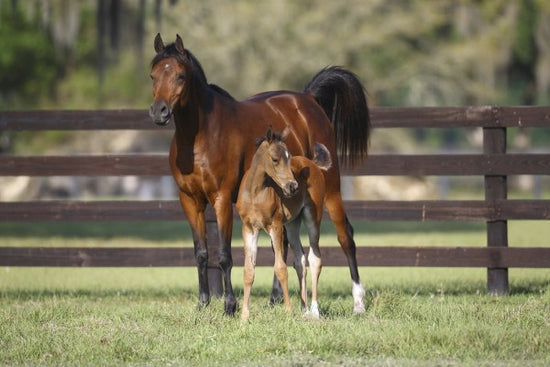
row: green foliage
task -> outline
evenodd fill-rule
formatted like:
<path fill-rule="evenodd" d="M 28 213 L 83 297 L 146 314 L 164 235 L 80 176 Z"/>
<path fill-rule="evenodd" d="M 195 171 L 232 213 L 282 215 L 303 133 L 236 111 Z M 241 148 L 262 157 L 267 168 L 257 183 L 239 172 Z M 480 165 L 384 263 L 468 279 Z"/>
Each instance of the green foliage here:
<path fill-rule="evenodd" d="M 166 43 L 173 41 L 176 33 L 182 36 L 185 44 L 200 60 L 210 81 L 225 88 L 238 99 L 266 90 L 283 89 L 300 90 L 320 68 L 330 64 L 346 66 L 358 75 L 367 88 L 371 105 L 417 106 L 550 104 L 544 60 L 550 60 L 550 49 L 542 25 L 550 19 L 550 6 L 543 0 L 464 0 L 459 2 L 418 0 L 412 1 L 373 1 L 366 4 L 352 0 L 340 1 L 327 0 L 309 1 L 280 0 L 220 2 L 216 0 L 194 0 L 174 2 L 160 2 L 160 17 L 156 18 L 153 2 L 119 1 L 119 17 L 104 19 L 106 23 L 103 56 L 105 68 L 102 79 L 98 76 L 100 62 L 97 1 L 81 1 L 77 7 L 78 26 L 70 43 L 61 43 L 55 29 L 66 23 L 63 0 L 49 2 L 52 10 L 49 24 L 40 23 L 38 8 L 7 1 L 1 2 L 0 75 L 0 109 L 25 108 L 92 109 L 101 108 L 147 108 L 151 99 L 148 62 L 154 55 L 152 43 L 155 34 L 161 30 Z M 449 134 L 436 130 L 428 133 L 421 143 L 440 148 Z M 110 41 L 116 18 L 119 23 L 117 47 Z M 548 137 L 532 132 L 532 139 L 544 145 Z M 11 3 L 20 4 L 16 17 L 12 16 Z M 460 133 L 451 132 L 451 140 L 464 140 Z"/>
<path fill-rule="evenodd" d="M 537 22 L 537 12 L 538 10 L 533 0 L 524 0 L 520 2 L 521 5 L 519 11 L 514 43 L 514 52 L 517 58 L 524 66 L 528 67 L 535 64 L 536 60 L 535 31 L 534 27 Z"/>
<path fill-rule="evenodd" d="M 38 106 L 43 98 L 48 98 L 53 94 L 55 83 L 60 71 L 59 62 L 50 39 L 40 28 L 29 21 L 19 9 L 13 12 L 9 12 L 3 2 L 0 11 L 0 50 L 0 83 L 2 87 L 0 94 L 0 108 L 26 108 Z"/>

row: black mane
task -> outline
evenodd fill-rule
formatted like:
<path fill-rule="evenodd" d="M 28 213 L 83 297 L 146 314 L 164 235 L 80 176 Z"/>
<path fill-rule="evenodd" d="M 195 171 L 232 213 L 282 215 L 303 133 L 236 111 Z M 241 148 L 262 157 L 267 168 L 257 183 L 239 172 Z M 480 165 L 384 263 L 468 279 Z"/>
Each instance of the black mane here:
<path fill-rule="evenodd" d="M 228 98 L 235 99 L 226 90 L 214 84 L 208 84 L 207 79 L 201 64 L 198 60 L 189 50 L 185 49 L 186 55 L 182 55 L 176 48 L 174 43 L 167 44 L 162 51 L 155 55 L 151 62 L 151 67 L 153 66 L 162 60 L 168 58 L 174 58 L 181 64 L 192 71 L 192 76 L 195 82 L 204 87 L 209 87 L 216 92 Z"/>

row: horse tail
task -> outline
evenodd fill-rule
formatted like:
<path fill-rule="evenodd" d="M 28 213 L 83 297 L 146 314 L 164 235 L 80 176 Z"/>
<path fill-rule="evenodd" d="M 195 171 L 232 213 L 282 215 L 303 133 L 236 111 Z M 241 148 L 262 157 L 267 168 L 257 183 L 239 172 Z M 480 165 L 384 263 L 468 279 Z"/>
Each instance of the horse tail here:
<path fill-rule="evenodd" d="M 329 170 L 332 165 L 332 161 L 329 150 L 324 144 L 315 141 L 314 148 L 314 156 L 312 161 L 316 165 L 321 169 L 325 171 Z"/>
<path fill-rule="evenodd" d="M 357 76 L 353 73 L 340 67 L 333 66 L 325 68 L 318 72 L 306 86 L 303 92 L 309 92 L 313 94 L 317 102 L 321 106 L 332 123 L 335 133 L 336 144 L 341 162 L 347 165 L 352 166 L 366 158 L 370 133 L 370 121 L 368 107 L 364 88 Z"/>

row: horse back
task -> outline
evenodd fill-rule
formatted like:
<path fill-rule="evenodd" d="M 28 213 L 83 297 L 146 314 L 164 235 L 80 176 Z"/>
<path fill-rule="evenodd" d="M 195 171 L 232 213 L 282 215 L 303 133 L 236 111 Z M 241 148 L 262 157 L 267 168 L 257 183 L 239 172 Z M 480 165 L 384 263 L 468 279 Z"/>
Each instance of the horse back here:
<path fill-rule="evenodd" d="M 291 136 L 285 141 L 291 154 L 305 156 L 313 159 L 314 151 L 313 152 L 314 142 L 321 142 L 332 152 L 336 153 L 334 134 L 331 123 L 321 106 L 317 102 L 311 93 L 307 93 L 288 91 L 271 91 L 255 95 L 239 103 L 245 115 L 250 111 L 256 111 L 253 115 L 260 115 L 255 123 L 261 135 L 270 124 L 274 131 L 283 131 L 288 125 L 291 129 Z M 338 160 L 335 155 L 333 160 Z"/>

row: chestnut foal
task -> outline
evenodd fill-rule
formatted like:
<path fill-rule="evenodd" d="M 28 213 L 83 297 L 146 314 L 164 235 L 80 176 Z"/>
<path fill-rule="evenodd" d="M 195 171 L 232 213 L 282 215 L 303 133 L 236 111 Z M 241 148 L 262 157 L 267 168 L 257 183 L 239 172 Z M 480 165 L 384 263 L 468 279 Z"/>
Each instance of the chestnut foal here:
<path fill-rule="evenodd" d="M 329 151 L 323 144 L 315 143 L 313 162 L 304 156 L 291 156 L 284 141 L 290 132 L 288 127 L 280 134 L 274 133 L 269 126 L 265 136 L 258 140 L 258 148 L 253 157 L 250 168 L 245 174 L 240 187 L 236 206 L 242 221 L 242 231 L 245 255 L 244 272 L 244 296 L 241 318 L 247 321 L 249 317 L 249 300 L 255 273 L 258 237 L 262 228 L 271 238 L 275 258 L 274 271 L 282 286 L 285 308 L 290 311 L 290 304 L 287 281 L 288 277 L 287 267 L 284 258 L 284 228 L 286 230 L 289 243 L 294 252 L 294 266 L 299 277 L 302 309 L 309 315 L 319 319 L 319 312 L 317 300 L 317 286 L 321 268 L 321 261 L 319 248 L 320 226 L 323 213 L 323 202 L 325 194 L 325 182 L 322 170 L 328 170 L 332 164 Z M 309 234 L 310 247 L 308 258 L 312 280 L 311 309 L 307 311 L 306 262 L 300 238 L 300 227 L 303 218 Z"/>

